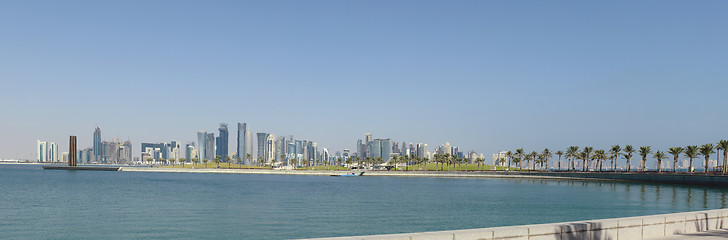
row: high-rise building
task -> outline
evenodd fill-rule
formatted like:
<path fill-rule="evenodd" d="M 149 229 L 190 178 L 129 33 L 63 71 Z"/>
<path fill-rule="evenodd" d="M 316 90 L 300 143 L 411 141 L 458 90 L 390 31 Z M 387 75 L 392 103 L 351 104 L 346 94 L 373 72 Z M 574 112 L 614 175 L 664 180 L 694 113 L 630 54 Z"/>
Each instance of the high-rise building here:
<path fill-rule="evenodd" d="M 381 156 L 382 160 L 387 161 L 391 158 L 392 152 L 392 143 L 390 139 L 380 139 L 381 145 Z"/>
<path fill-rule="evenodd" d="M 237 143 L 236 147 L 237 155 L 241 160 L 244 160 L 247 152 L 246 153 L 245 144 L 245 133 L 247 129 L 247 124 L 245 123 L 238 123 L 237 126 Z"/>
<path fill-rule="evenodd" d="M 93 139 L 93 157 L 94 157 L 93 161 L 98 162 L 102 162 L 103 150 L 102 142 L 101 137 L 101 131 L 99 127 L 95 127 L 97 128 L 94 130 Z"/>
<path fill-rule="evenodd" d="M 250 165 L 251 163 L 252 158 L 254 158 L 253 147 L 253 140 L 252 131 L 246 129 L 245 134 L 245 154 L 240 157 L 246 162 L 244 164 Z"/>
<path fill-rule="evenodd" d="M 372 134 L 370 133 L 365 133 L 364 136 L 365 134 L 365 139 L 364 144 L 368 144 L 369 142 L 373 141 Z"/>
<path fill-rule="evenodd" d="M 193 143 L 189 143 L 187 144 L 186 145 L 186 150 L 185 159 L 187 162 L 191 162 L 193 158 L 196 158 L 193 156 L 193 152 L 195 149 L 194 145 Z"/>
<path fill-rule="evenodd" d="M 219 129 L 219 136 L 217 137 L 216 144 L 216 156 L 220 156 L 223 161 L 227 156 L 228 158 L 228 133 L 227 124 L 225 123 L 221 123 Z"/>
<path fill-rule="evenodd" d="M 37 161 L 40 162 L 47 162 L 48 160 L 47 154 L 48 152 L 47 142 L 43 142 L 39 140 L 37 142 Z"/>
<path fill-rule="evenodd" d="M 204 131 L 201 131 L 197 132 L 198 142 L 198 148 L 199 160 L 201 163 L 206 156 L 207 144 L 207 136 L 208 136 L 207 132 L 203 130 Z"/>
<path fill-rule="evenodd" d="M 350 149 L 345 149 L 344 148 L 342 157 L 343 159 L 341 160 L 345 160 L 344 161 L 350 158 L 351 157 L 350 154 Z"/>
<path fill-rule="evenodd" d="M 371 141 L 368 143 L 369 151 L 368 150 L 369 156 L 366 157 L 369 157 L 375 159 L 382 156 L 381 153 L 381 142 L 377 140 Z"/>
<path fill-rule="evenodd" d="M 58 154 L 58 147 L 56 143 L 55 142 L 51 142 L 49 143 L 48 144 L 48 151 L 47 155 L 48 157 L 47 161 L 52 162 L 57 162 L 59 161 Z"/>
<path fill-rule="evenodd" d="M 209 160 L 209 161 L 213 161 L 215 158 L 215 138 L 214 133 L 207 133 L 206 141 L 206 145 L 205 158 Z"/>
<path fill-rule="evenodd" d="M 165 158 L 166 159 L 169 157 L 167 152 L 168 146 L 164 143 L 141 143 L 141 149 L 140 149 L 142 153 L 149 153 L 149 156 L 146 156 L 142 157 L 143 161 L 147 159 L 147 158 L 151 158 L 155 161 L 157 161 L 161 158 Z"/>
<path fill-rule="evenodd" d="M 285 137 L 279 137 L 276 139 L 275 148 L 275 154 L 274 159 L 275 157 L 276 161 L 281 162 L 285 160 L 285 157 L 281 157 L 281 155 L 285 156 L 286 154 L 286 149 L 287 145 L 285 143 Z"/>
<path fill-rule="evenodd" d="M 276 159 L 276 140 L 274 134 L 267 134 L 267 137 L 265 141 L 264 158 L 264 159 L 266 163 L 270 163 Z"/>
<path fill-rule="evenodd" d="M 265 156 L 265 143 L 267 139 L 268 135 L 267 133 L 257 133 L 257 155 L 256 155 L 258 159 L 266 159 Z"/>

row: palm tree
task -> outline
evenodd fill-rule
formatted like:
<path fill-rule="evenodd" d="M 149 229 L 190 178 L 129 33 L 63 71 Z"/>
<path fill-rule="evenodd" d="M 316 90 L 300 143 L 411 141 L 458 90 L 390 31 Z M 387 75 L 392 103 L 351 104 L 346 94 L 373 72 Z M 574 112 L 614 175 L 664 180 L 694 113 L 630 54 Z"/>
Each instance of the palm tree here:
<path fill-rule="evenodd" d="M 532 166 L 532 170 L 535 170 L 536 166 L 536 160 L 539 160 L 537 159 L 539 154 L 535 151 L 533 151 L 529 154 L 531 155 L 531 160 L 535 161 L 534 162 L 534 164 Z"/>
<path fill-rule="evenodd" d="M 390 159 L 389 164 L 392 165 L 393 165 L 393 168 L 396 172 L 397 163 L 399 159 L 399 157 L 398 156 L 394 156 Z"/>
<path fill-rule="evenodd" d="M 177 160 L 182 163 L 182 167 L 184 168 L 184 163 L 185 165 L 186 159 L 185 158 L 181 158 Z"/>
<path fill-rule="evenodd" d="M 231 156 L 230 158 L 230 156 L 226 156 L 225 159 L 225 160 L 228 164 L 228 169 L 230 169 Z"/>
<path fill-rule="evenodd" d="M 658 151 L 653 154 L 653 157 L 658 161 L 657 170 L 659 172 L 661 172 L 661 163 L 662 159 L 666 159 L 667 158 L 664 153 L 658 150 Z"/>
<path fill-rule="evenodd" d="M 705 158 L 705 173 L 708 173 L 709 171 L 708 163 L 710 154 L 714 153 L 714 145 L 711 143 L 707 143 L 709 144 L 703 144 L 700 148 L 700 154 L 704 156 Z"/>
<path fill-rule="evenodd" d="M 205 168 L 207 168 L 207 162 L 209 161 L 206 157 L 203 161 L 205 164 Z"/>
<path fill-rule="evenodd" d="M 262 166 L 263 166 L 263 158 L 262 156 L 258 156 L 257 159 L 257 165 Z"/>
<path fill-rule="evenodd" d="M 558 171 L 561 171 L 561 161 L 560 161 L 563 154 L 564 156 L 564 152 L 560 150 L 557 150 L 554 154 L 558 156 L 558 168 L 557 166 Z"/>
<path fill-rule="evenodd" d="M 583 168 L 586 167 L 586 170 L 584 171 L 588 171 L 589 169 L 589 164 L 590 163 L 586 162 L 590 160 L 590 155 L 593 151 L 593 148 L 591 147 L 585 147 L 583 151 L 584 156 L 583 157 L 584 164 Z"/>
<path fill-rule="evenodd" d="M 347 164 L 345 165 L 349 167 L 347 168 L 351 168 L 352 160 L 351 156 L 350 158 L 347 158 L 344 163 Z"/>
<path fill-rule="evenodd" d="M 292 159 L 291 160 L 293 166 L 291 167 L 294 169 L 296 168 L 298 163 L 298 159 L 297 158 L 294 158 Z"/>
<path fill-rule="evenodd" d="M 166 159 L 164 158 L 160 158 L 159 160 L 162 164 L 163 166 L 166 161 Z"/>
<path fill-rule="evenodd" d="M 480 170 L 480 167 L 483 162 L 484 164 L 484 159 L 482 158 L 477 158 L 476 157 L 475 162 L 477 165 L 477 170 L 481 171 Z M 506 160 L 502 158 L 499 158 L 498 160 L 499 164 L 500 162 L 504 162 Z"/>
<path fill-rule="evenodd" d="M 602 171 L 602 164 L 605 159 L 606 161 L 607 156 L 605 150 L 599 149 L 594 152 L 594 158 L 597 162 L 595 166 L 596 169 L 598 167 L 599 172 L 600 171 Z"/>
<path fill-rule="evenodd" d="M 525 154 L 525 152 L 523 148 L 519 148 L 517 149 L 516 150 L 516 151 L 514 155 L 514 157 L 519 159 L 518 163 L 519 161 L 520 163 L 521 158 L 522 160 Z"/>
<path fill-rule="evenodd" d="M 524 155 L 523 159 L 526 163 L 526 169 L 529 169 L 530 165 L 530 163 L 529 163 L 532 159 L 532 155 L 529 153 Z"/>
<path fill-rule="evenodd" d="M 631 170 L 631 159 L 632 155 L 635 151 L 631 145 L 626 145 L 624 149 L 623 148 L 624 155 L 626 159 L 627 167 L 627 172 L 630 172 Z"/>
<path fill-rule="evenodd" d="M 642 158 L 641 164 L 641 168 L 642 172 L 646 172 L 646 163 L 647 155 L 651 153 L 652 153 L 650 147 L 651 146 L 641 146 L 639 150 L 639 154 Z"/>
<path fill-rule="evenodd" d="M 148 163 L 151 168 L 151 162 L 155 159 L 149 158 L 146 159 L 146 160 Z"/>
<path fill-rule="evenodd" d="M 546 169 L 544 170 L 548 171 L 549 169 L 549 160 L 553 155 L 549 149 L 547 148 L 545 148 L 542 152 L 541 154 L 543 158 L 545 165 L 546 163 Z M 543 163 L 542 164 L 543 166 Z"/>
<path fill-rule="evenodd" d="M 685 147 L 685 151 L 684 155 L 689 158 L 690 162 L 689 163 L 689 167 L 688 171 L 691 172 L 693 172 L 693 158 L 697 157 L 698 153 L 698 146 L 694 145 L 690 146 Z"/>
<path fill-rule="evenodd" d="M 727 168 L 728 162 L 728 140 L 720 140 L 717 145 L 719 149 L 723 150 L 723 163 L 722 172 L 724 173 L 728 172 L 728 166 Z"/>
<path fill-rule="evenodd" d="M 274 158 L 272 158 L 271 161 L 271 167 L 274 168 L 275 167 L 275 163 L 278 161 Z"/>
<path fill-rule="evenodd" d="M 170 158 L 169 160 L 172 165 L 175 165 L 173 164 L 177 161 L 176 160 L 175 158 Z"/>
<path fill-rule="evenodd" d="M 340 157 L 336 159 L 337 166 L 341 166 L 343 161 L 344 160 Z"/>
<path fill-rule="evenodd" d="M 519 157 L 514 157 L 512 160 L 513 163 L 518 166 L 521 160 Z"/>
<path fill-rule="evenodd" d="M 213 160 L 214 164 L 215 162 L 218 169 L 219 168 L 219 164 L 221 161 L 222 157 L 220 156 L 215 156 L 215 158 Z"/>
<path fill-rule="evenodd" d="M 684 148 L 680 147 L 670 147 L 668 153 L 672 155 L 673 155 L 674 158 L 672 159 L 674 160 L 673 165 L 673 171 L 676 172 L 676 169 L 679 156 L 684 150 Z"/>
<path fill-rule="evenodd" d="M 566 155 L 571 165 L 571 170 L 574 171 L 575 171 L 575 158 L 578 157 L 579 147 L 577 146 L 570 146 L 567 150 Z M 567 168 L 568 170 L 568 165 Z"/>
<path fill-rule="evenodd" d="M 429 160 L 429 158 L 425 157 L 426 158 L 422 158 L 421 160 L 424 164 L 424 169 L 425 171 L 429 170 L 427 168 L 427 164 Z M 415 157 L 418 159 L 419 159 L 419 157 Z"/>
<path fill-rule="evenodd" d="M 240 166 L 239 167 L 243 166 L 242 165 L 242 160 L 240 156 L 237 156 L 236 158 L 237 162 Z"/>
<path fill-rule="evenodd" d="M 245 164 L 246 165 L 251 165 L 252 157 L 253 156 L 249 153 L 247 153 L 245 157 L 247 161 Z"/>
<path fill-rule="evenodd" d="M 612 164 L 609 165 L 613 165 L 612 170 L 615 171 L 616 171 L 617 160 L 621 154 L 620 152 L 622 151 L 621 147 L 618 145 L 613 145 L 610 150 L 610 159 L 612 160 Z"/>
<path fill-rule="evenodd" d="M 506 157 L 508 160 L 508 166 L 507 164 L 508 170 L 510 170 L 511 164 L 512 155 L 513 155 L 511 151 L 510 150 L 506 152 Z"/>
<path fill-rule="evenodd" d="M 199 159 L 197 158 L 193 158 L 192 160 L 193 164 L 195 164 L 199 163 Z M 194 168 L 194 165 L 193 166 Z"/>

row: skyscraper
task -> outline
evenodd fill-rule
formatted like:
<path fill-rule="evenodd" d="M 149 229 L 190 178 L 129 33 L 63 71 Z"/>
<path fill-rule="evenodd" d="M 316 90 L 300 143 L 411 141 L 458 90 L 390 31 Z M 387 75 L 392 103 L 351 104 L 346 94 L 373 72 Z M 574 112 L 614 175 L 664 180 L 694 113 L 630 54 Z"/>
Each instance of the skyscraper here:
<path fill-rule="evenodd" d="M 101 137 L 101 132 L 99 127 L 95 127 L 97 128 L 94 130 L 93 139 L 93 155 L 94 159 L 91 161 L 101 162 L 102 160 L 103 153 L 103 149 Z"/>
<path fill-rule="evenodd" d="M 370 158 L 374 159 L 378 157 L 382 157 L 381 152 L 381 143 L 378 138 L 377 140 L 369 142 L 368 146 L 369 148 L 369 152 L 368 150 L 369 156 Z"/>
<path fill-rule="evenodd" d="M 219 129 L 219 136 L 217 137 L 216 144 L 216 156 L 220 156 L 223 161 L 228 155 L 228 133 L 227 124 L 225 123 L 221 123 Z"/>
<path fill-rule="evenodd" d="M 58 147 L 56 143 L 55 142 L 51 142 L 46 146 L 48 146 L 47 161 L 52 162 L 56 162 L 59 160 L 58 157 Z"/>
<path fill-rule="evenodd" d="M 207 138 L 207 132 L 203 130 L 204 131 L 201 131 L 197 132 L 198 140 L 198 149 L 199 159 L 197 159 L 201 162 L 207 156 L 205 155 L 207 148 L 206 150 Z"/>
<path fill-rule="evenodd" d="M 47 146 L 47 142 L 43 142 L 39 140 L 37 142 L 37 161 L 40 162 L 47 162 L 48 160 L 47 154 L 48 150 Z"/>
<path fill-rule="evenodd" d="M 237 126 L 237 143 L 236 148 L 237 154 L 240 159 L 244 160 L 246 155 L 245 146 L 245 133 L 247 129 L 246 123 L 238 123 Z"/>
<path fill-rule="evenodd" d="M 390 139 L 380 139 L 381 145 L 381 156 L 382 160 L 386 162 L 387 161 L 390 159 L 392 151 L 392 144 Z"/>
<path fill-rule="evenodd" d="M 209 160 L 209 161 L 213 161 L 215 157 L 215 138 L 214 133 L 207 133 L 206 142 L 206 147 L 205 158 Z"/>
<path fill-rule="evenodd" d="M 250 160 L 252 160 L 253 157 L 254 159 L 253 152 L 253 142 L 252 131 L 246 129 L 245 134 L 245 153 L 242 157 L 246 162 L 244 163 L 248 165 L 252 164 Z M 249 160 L 248 159 L 248 155 L 251 159 Z"/>
<path fill-rule="evenodd" d="M 257 157 L 260 159 L 265 159 L 265 143 L 267 139 L 268 135 L 267 133 L 257 133 Z"/>
<path fill-rule="evenodd" d="M 370 133 L 365 133 L 365 140 L 364 144 L 368 144 L 369 142 L 373 141 L 372 134 Z"/>
<path fill-rule="evenodd" d="M 267 137 L 265 143 L 265 154 L 264 158 L 266 163 L 272 162 L 276 157 L 276 142 L 274 134 L 267 134 Z"/>

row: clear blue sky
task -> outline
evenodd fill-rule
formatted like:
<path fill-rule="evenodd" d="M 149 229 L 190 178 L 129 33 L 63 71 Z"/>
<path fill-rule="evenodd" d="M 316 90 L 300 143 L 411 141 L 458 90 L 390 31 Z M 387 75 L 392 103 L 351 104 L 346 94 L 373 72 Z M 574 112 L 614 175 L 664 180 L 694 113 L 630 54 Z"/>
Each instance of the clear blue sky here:
<path fill-rule="evenodd" d="M 115 137 L 132 140 L 137 155 L 140 142 L 196 141 L 195 132 L 202 129 L 215 132 L 220 121 L 228 123 L 233 137 L 236 122 L 245 121 L 253 132 L 270 132 L 314 140 L 333 152 L 350 147 L 367 132 L 397 141 L 428 143 L 431 149 L 445 142 L 489 155 L 501 149 L 556 150 L 572 145 L 606 148 L 613 144 L 651 145 L 656 150 L 728 139 L 728 115 L 726 108 L 728 85 L 728 1 L 334 1 L 0 1 L 0 111 L 0 158 L 34 158 L 36 139 L 59 142 L 62 151 L 67 149 L 68 135 L 79 135 L 79 147 L 91 146 L 93 129 L 98 123 L 106 140 Z"/>

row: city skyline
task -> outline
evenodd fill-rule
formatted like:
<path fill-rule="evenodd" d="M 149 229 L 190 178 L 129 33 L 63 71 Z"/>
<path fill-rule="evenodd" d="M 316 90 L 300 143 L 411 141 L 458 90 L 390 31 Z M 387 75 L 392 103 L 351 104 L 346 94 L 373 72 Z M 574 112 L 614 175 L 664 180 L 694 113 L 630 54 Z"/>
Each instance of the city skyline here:
<path fill-rule="evenodd" d="M 84 136 L 97 125 L 104 129 L 104 139 L 124 139 L 137 145 L 142 142 L 197 141 L 194 133 L 204 128 L 213 133 L 221 122 L 236 123 L 245 120 L 253 134 L 261 132 L 314 138 L 331 152 L 352 147 L 361 134 L 368 132 L 398 141 L 438 144 L 448 143 L 489 155 L 505 149 L 563 149 L 572 145 L 606 148 L 614 144 L 649 145 L 656 149 L 712 142 L 726 138 L 728 131 L 723 125 L 728 116 L 723 110 L 728 82 L 725 22 L 728 18 L 721 10 L 728 6 L 724 1 L 706 1 L 699 4 L 668 1 L 573 2 L 569 4 L 463 1 L 456 3 L 422 1 L 374 2 L 290 2 L 282 6 L 274 3 L 222 1 L 217 4 L 186 2 L 107 2 L 81 1 L 79 5 L 60 2 L 31 3 L 11 1 L 0 3 L 0 28 L 9 38 L 0 39 L 3 87 L 0 97 L 6 117 L 1 119 L 0 158 L 34 159 L 36 141 L 57 142 L 59 149 L 67 149 L 67 136 L 79 136 L 78 146 L 92 146 L 92 140 Z"/>

